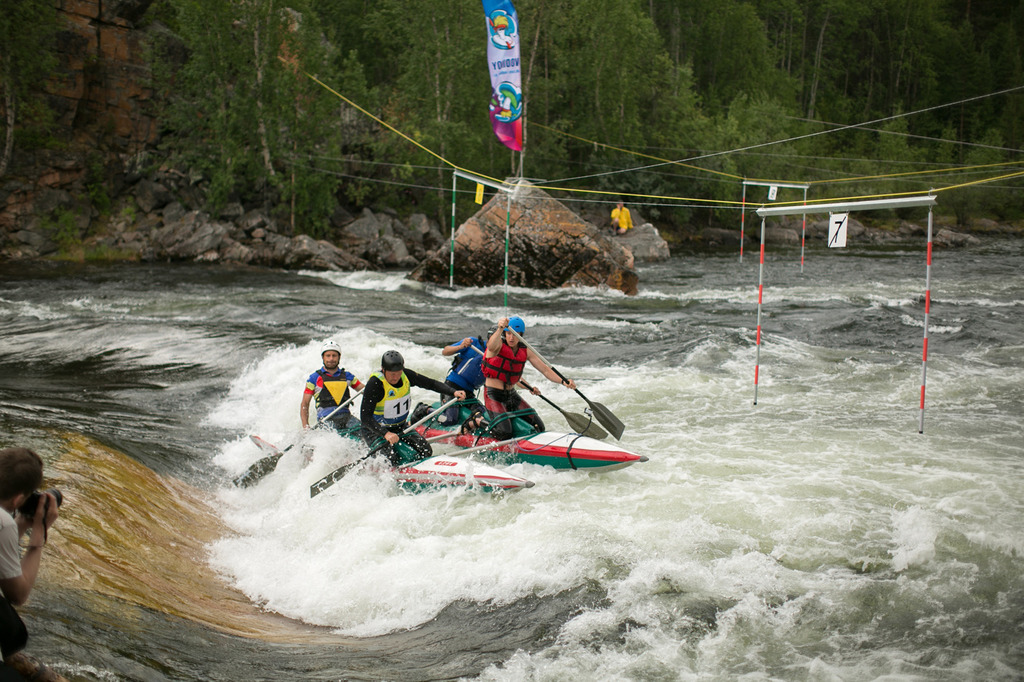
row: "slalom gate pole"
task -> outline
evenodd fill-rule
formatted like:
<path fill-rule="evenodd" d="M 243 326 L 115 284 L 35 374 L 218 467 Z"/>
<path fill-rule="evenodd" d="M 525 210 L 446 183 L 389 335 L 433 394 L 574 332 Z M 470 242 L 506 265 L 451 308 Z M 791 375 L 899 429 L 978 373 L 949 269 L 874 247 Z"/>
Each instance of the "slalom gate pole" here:
<path fill-rule="evenodd" d="M 507 196 L 506 223 L 505 244 L 504 267 L 504 305 L 507 313 L 508 307 L 508 285 L 509 263 L 509 249 L 510 237 L 509 238 L 510 227 L 511 192 Z"/>
<path fill-rule="evenodd" d="M 930 284 L 933 248 L 933 209 L 929 207 L 927 238 L 926 279 L 925 296 L 925 303 L 922 360 L 922 367 L 919 416 L 919 433 L 923 433 L 925 401 L 926 378 L 928 347 L 928 339 L 930 304 Z"/>
<path fill-rule="evenodd" d="M 800 268 L 801 275 L 804 271 L 804 262 L 806 231 L 806 211 L 802 213 L 801 247 Z M 804 191 L 804 205 L 806 208 L 807 200 L 807 189 L 805 186 Z"/>
<path fill-rule="evenodd" d="M 453 172 L 452 187 L 451 214 L 450 260 L 449 288 L 453 288 L 454 270 L 455 227 L 456 215 L 456 191 L 457 177 Z"/>
<path fill-rule="evenodd" d="M 762 328 L 761 324 L 762 316 L 763 292 L 764 268 L 765 246 L 765 218 L 762 218 L 761 229 L 760 248 L 759 284 L 758 291 L 757 314 L 756 339 L 756 356 L 754 382 L 754 399 L 753 404 L 757 405 L 759 378 L 760 355 L 762 335 Z"/>
<path fill-rule="evenodd" d="M 743 185 L 741 205 L 741 220 L 739 261 L 741 264 L 743 260 L 743 252 L 745 229 L 745 199 L 747 186 L 745 182 Z"/>

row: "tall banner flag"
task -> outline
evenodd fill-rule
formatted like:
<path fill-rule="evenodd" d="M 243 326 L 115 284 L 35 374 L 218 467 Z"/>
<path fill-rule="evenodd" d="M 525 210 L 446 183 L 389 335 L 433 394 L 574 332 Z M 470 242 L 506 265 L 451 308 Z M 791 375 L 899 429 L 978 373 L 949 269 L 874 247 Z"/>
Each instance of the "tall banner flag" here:
<path fill-rule="evenodd" d="M 488 37 L 487 53 L 492 91 L 489 109 L 494 133 L 504 145 L 515 151 L 522 151 L 522 127 L 523 99 L 521 81 L 519 30 L 516 12 L 510 0 L 482 0 L 487 23 Z"/>

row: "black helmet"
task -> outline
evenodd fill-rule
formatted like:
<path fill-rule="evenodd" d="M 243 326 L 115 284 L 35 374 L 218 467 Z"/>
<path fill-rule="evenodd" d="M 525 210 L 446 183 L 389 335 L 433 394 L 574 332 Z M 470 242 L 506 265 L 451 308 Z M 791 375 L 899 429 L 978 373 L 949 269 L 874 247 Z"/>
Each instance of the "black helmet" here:
<path fill-rule="evenodd" d="M 389 350 L 383 354 L 381 361 L 381 366 L 384 371 L 402 371 L 404 368 L 404 358 L 397 350 Z"/>

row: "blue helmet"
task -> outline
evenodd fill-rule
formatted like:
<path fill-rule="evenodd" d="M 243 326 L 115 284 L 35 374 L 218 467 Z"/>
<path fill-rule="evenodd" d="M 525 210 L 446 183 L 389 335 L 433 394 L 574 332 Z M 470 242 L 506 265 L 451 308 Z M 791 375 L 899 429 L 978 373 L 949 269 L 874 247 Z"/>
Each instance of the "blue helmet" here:
<path fill-rule="evenodd" d="M 525 335 L 525 322 L 519 316 L 514 316 L 509 319 L 508 328 L 514 331 L 520 335 Z"/>

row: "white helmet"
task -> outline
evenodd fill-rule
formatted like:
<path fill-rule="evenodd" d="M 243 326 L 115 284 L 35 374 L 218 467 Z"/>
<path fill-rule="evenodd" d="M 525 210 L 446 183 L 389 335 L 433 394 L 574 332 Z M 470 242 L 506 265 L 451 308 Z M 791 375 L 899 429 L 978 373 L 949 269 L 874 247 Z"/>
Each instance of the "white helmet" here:
<path fill-rule="evenodd" d="M 341 349 L 339 345 L 333 339 L 329 339 L 324 341 L 321 350 L 321 356 L 328 351 L 337 351 L 341 356 Z"/>

